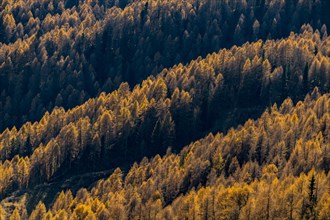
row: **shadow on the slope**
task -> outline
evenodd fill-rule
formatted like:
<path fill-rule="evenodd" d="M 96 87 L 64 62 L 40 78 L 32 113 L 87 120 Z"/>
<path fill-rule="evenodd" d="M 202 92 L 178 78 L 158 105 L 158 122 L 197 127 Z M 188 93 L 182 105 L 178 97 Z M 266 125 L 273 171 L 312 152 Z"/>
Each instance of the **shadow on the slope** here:
<path fill-rule="evenodd" d="M 43 201 L 47 208 L 53 203 L 57 196 L 61 191 L 71 190 L 74 196 L 78 191 L 79 189 L 84 188 L 90 189 L 98 180 L 108 177 L 114 170 L 112 169 L 110 170 L 87 173 L 80 175 L 73 176 L 69 178 L 65 178 L 38 185 L 33 188 L 23 192 L 20 192 L 21 195 L 25 194 L 29 195 L 27 196 L 26 207 L 29 214 L 35 208 L 39 201 Z"/>

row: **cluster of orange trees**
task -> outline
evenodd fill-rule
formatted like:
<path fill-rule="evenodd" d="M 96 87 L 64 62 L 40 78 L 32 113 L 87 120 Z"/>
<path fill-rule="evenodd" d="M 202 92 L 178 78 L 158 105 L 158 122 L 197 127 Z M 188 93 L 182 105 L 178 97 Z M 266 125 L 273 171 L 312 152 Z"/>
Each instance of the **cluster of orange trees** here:
<path fill-rule="evenodd" d="M 296 0 L 287 1 L 277 0 L 267 1 L 263 0 L 231 1 L 199 0 L 171 1 L 141 0 L 137 1 L 127 0 L 90 0 L 86 1 L 70 0 L 4 0 L 0 4 L 0 130 L 14 126 L 20 126 L 26 122 L 39 120 L 46 111 L 50 111 L 56 106 L 72 108 L 103 92 L 110 92 L 118 88 L 121 82 L 127 82 L 133 87 L 151 74 L 155 75 L 161 71 L 181 62 L 185 64 L 200 56 L 204 57 L 210 52 L 218 52 L 220 48 L 229 48 L 233 45 L 260 39 L 287 37 L 291 31 L 298 33 L 302 25 L 308 23 L 315 29 L 320 29 L 322 38 L 327 29 L 325 25 L 330 26 L 330 20 L 328 14 L 330 3 L 326 0 L 313 1 L 309 0 L 300 1 Z"/>
<path fill-rule="evenodd" d="M 1 171 L 0 185 L 3 198 L 18 190 L 23 191 L 62 176 L 78 175 L 83 173 L 108 169 L 118 166 L 125 167 L 130 163 L 158 154 L 166 156 L 157 156 L 149 162 L 145 159 L 138 165 L 132 167 L 124 178 L 118 168 L 108 181 L 101 182 L 90 192 L 83 190 L 84 206 L 79 205 L 79 199 L 71 198 L 66 207 L 49 211 L 48 215 L 84 215 L 77 211 L 96 216 L 100 214 L 90 202 L 94 200 L 105 203 L 103 212 L 117 216 L 117 212 L 110 209 L 106 204 L 118 203 L 111 200 L 121 196 L 123 218 L 132 218 L 136 215 L 145 218 L 146 213 L 153 212 L 155 217 L 163 218 L 170 208 L 172 215 L 184 214 L 180 205 L 189 205 L 188 197 L 203 206 L 205 201 L 212 202 L 214 208 L 206 211 L 196 207 L 196 215 L 222 215 L 223 210 L 216 206 L 216 198 L 207 197 L 214 190 L 228 196 L 228 204 L 237 202 L 237 207 L 229 205 L 233 210 L 224 211 L 232 218 L 254 214 L 249 211 L 264 195 L 253 192 L 253 188 L 260 190 L 260 186 L 268 187 L 265 192 L 272 199 L 285 199 L 270 196 L 276 187 L 290 188 L 298 181 L 306 182 L 294 196 L 303 200 L 291 203 L 301 208 L 292 207 L 291 216 L 318 214 L 325 212 L 328 196 L 326 187 L 329 168 L 329 99 L 328 95 L 320 96 L 319 90 L 327 91 L 330 71 L 328 37 L 321 37 L 318 31 L 312 32 L 307 28 L 301 36 L 292 34 L 288 39 L 260 41 L 211 54 L 204 59 L 199 58 L 186 66 L 180 65 L 164 70 L 156 77 L 150 77 L 131 91 L 126 82 L 111 94 L 103 94 L 69 111 L 59 108 L 45 114 L 39 122 L 25 124 L 19 129 L 7 129 L 0 135 Z M 284 101 L 279 109 L 274 105 L 256 121 L 248 120 L 243 127 L 229 130 L 227 134 L 211 135 L 192 144 L 180 151 L 181 147 L 213 130 L 223 130 L 258 114 L 272 102 L 281 102 L 288 96 L 294 97 Z M 318 196 L 323 202 L 315 203 L 309 212 L 304 212 L 310 201 L 301 195 L 308 193 L 311 175 L 318 181 Z M 278 204 L 259 211 L 269 216 L 285 216 L 287 212 L 280 213 L 278 202 L 269 200 L 269 204 Z M 130 207 L 133 191 L 141 203 L 138 213 L 129 213 Z M 245 195 L 243 201 L 232 201 L 231 190 L 238 190 Z M 315 86 L 314 91 L 294 107 L 293 100 L 299 100 L 304 91 L 310 91 Z M 209 190 L 204 202 L 198 200 L 199 193 L 205 193 Z M 38 213 L 44 206 L 40 204 L 34 213 Z M 15 215 L 24 213 L 24 205 Z M 159 211 L 147 206 L 142 209 L 142 204 L 148 204 Z M 173 154 L 167 150 L 171 145 Z M 116 186 L 111 186 L 114 177 Z M 161 209 L 168 210 L 162 214 Z M 109 197 L 102 198 L 109 193 Z"/>
<path fill-rule="evenodd" d="M 330 38 L 328 34 L 330 2 L 325 0 L 266 0 L 219 1 L 213 0 L 163 1 L 149 0 L 91 0 L 87 1 L 55 0 L 8 0 L 0 2 L 0 219 L 60 220 L 65 219 L 169 219 L 330 219 Z"/>

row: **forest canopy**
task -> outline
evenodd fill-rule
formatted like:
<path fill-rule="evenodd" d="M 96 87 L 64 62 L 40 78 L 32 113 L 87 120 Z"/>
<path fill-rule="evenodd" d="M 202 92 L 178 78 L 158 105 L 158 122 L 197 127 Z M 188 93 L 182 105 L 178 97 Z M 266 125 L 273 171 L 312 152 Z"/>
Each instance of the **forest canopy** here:
<path fill-rule="evenodd" d="M 91 0 L 87 1 L 49 0 L 5 0 L 0 3 L 0 219 L 58 220 L 67 219 L 265 219 L 330 219 L 330 39 L 328 35 L 330 2 L 325 0 L 242 0 L 238 1 L 216 0 L 157 1 L 153 0 Z"/>
<path fill-rule="evenodd" d="M 38 121 L 46 111 L 50 111 L 55 107 L 72 108 L 103 92 L 110 92 L 118 88 L 121 82 L 127 82 L 133 87 L 151 74 L 156 75 L 164 69 L 180 63 L 186 64 L 199 56 L 203 57 L 222 48 L 229 48 L 234 45 L 241 45 L 247 41 L 274 39 L 289 36 L 291 31 L 298 33 L 303 25 L 307 24 L 321 32 L 321 38 L 325 35 L 330 24 L 329 16 L 330 4 L 327 0 L 282 1 L 278 0 L 266 1 L 261 0 L 227 1 L 204 0 L 166 1 L 145 0 L 133 1 L 122 0 L 90 1 L 19 0 L 11 1 L 5 0 L 0 5 L 0 132 L 8 127 L 19 126 L 28 121 Z"/>

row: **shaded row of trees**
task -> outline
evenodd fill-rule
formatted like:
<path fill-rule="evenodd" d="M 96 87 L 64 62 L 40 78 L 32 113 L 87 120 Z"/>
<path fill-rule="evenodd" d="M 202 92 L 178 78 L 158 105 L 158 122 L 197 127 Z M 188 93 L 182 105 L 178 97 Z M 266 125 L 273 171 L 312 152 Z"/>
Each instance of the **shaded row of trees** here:
<path fill-rule="evenodd" d="M 132 86 L 149 76 L 161 72 L 164 67 L 170 67 L 181 62 L 186 63 L 200 56 L 204 56 L 221 48 L 259 39 L 287 37 L 291 31 L 299 32 L 301 25 L 307 23 L 321 31 L 321 38 L 327 35 L 326 25 L 330 25 L 328 14 L 330 6 L 327 0 L 313 1 L 257 1 L 253 0 L 232 2 L 228 1 L 201 0 L 177 1 L 131 1 L 127 0 L 113 1 L 56 1 L 52 0 L 28 1 L 9 1 L 1 2 L 0 9 L 0 78 L 0 130 L 14 126 L 19 126 L 28 121 L 38 121 L 46 111 L 50 111 L 56 106 L 61 106 L 66 109 L 74 107 L 104 91 L 109 92 L 118 88 L 121 82 L 127 82 Z"/>
<path fill-rule="evenodd" d="M 47 209 L 41 201 L 31 213 L 30 219 L 166 219 L 271 219 L 275 218 L 286 219 L 328 219 L 330 215 L 329 211 L 330 199 L 329 191 L 330 129 L 330 94 L 321 96 L 316 89 L 311 95 L 307 95 L 303 102 L 299 101 L 295 107 L 290 99 L 286 99 L 280 107 L 275 104 L 256 121 L 249 120 L 242 126 L 236 129 L 232 129 L 225 135 L 221 133 L 214 135 L 210 134 L 206 137 L 195 142 L 186 147 L 177 155 L 169 151 L 162 158 L 158 155 L 151 159 L 144 158 L 140 164 L 135 163 L 125 176 L 118 167 L 109 178 L 99 181 L 91 190 L 81 189 L 74 197 L 70 191 L 61 192 L 53 204 Z M 11 215 L 17 216 L 27 216 L 24 206 L 18 206 Z"/>
<path fill-rule="evenodd" d="M 287 39 L 275 41 L 270 40 L 265 42 L 260 41 L 212 54 L 205 59 L 199 58 L 186 66 L 180 65 L 164 71 L 156 77 L 150 77 L 131 91 L 125 82 L 115 91 L 109 94 L 102 93 L 98 98 L 91 99 L 84 104 L 68 111 L 56 107 L 51 113 L 47 112 L 39 122 L 25 124 L 19 129 L 6 129 L 0 136 L 0 156 L 2 161 L 0 168 L 3 174 L 0 178 L 2 197 L 18 189 L 30 188 L 40 183 L 47 182 L 55 178 L 92 171 L 96 171 L 119 166 L 126 166 L 135 161 L 158 154 L 164 155 L 170 145 L 174 152 L 179 152 L 183 146 L 212 131 L 217 131 L 243 122 L 249 118 L 258 114 L 271 103 L 276 102 L 281 103 L 286 96 L 291 96 L 294 101 L 299 99 L 307 91 L 312 91 L 318 76 L 327 79 L 318 84 L 320 91 L 328 91 L 330 67 L 328 45 L 329 37 L 321 39 L 318 31 L 314 33 L 307 30 L 301 35 L 292 35 Z M 235 154 L 242 165 L 247 159 L 248 147 L 243 152 Z M 261 164 L 268 157 L 259 151 L 255 156 Z M 273 134 L 271 129 L 264 131 L 267 135 Z M 314 90 L 312 97 L 317 96 L 318 91 Z M 228 145 L 229 149 L 234 150 L 235 146 Z M 279 137 L 274 134 L 274 142 Z M 322 108 L 327 110 L 327 104 Z M 272 154 L 276 158 L 276 151 Z"/>

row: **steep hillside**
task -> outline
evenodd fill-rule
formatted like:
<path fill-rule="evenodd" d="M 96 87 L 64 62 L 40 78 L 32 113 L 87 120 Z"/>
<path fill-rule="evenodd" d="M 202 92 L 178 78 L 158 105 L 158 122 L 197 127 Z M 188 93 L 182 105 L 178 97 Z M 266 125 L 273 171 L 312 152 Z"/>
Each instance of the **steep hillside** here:
<path fill-rule="evenodd" d="M 234 182 L 243 183 L 241 169 L 250 169 L 252 177 L 245 177 L 250 181 L 259 180 L 254 184 L 247 182 L 253 188 L 263 184 L 261 170 L 265 168 L 266 172 L 275 172 L 281 182 L 285 176 L 300 176 L 307 181 L 303 173 L 308 173 L 314 166 L 317 177 L 326 182 L 323 172 L 328 173 L 329 167 L 328 142 L 328 121 L 329 106 L 328 95 L 319 99 L 319 90 L 325 92 L 329 90 L 330 56 L 329 46 L 330 37 L 325 36 L 321 38 L 320 33 L 307 30 L 301 35 L 291 34 L 289 38 L 275 41 L 271 40 L 245 44 L 241 47 L 236 46 L 208 55 L 205 59 L 199 58 L 186 66 L 180 65 L 164 70 L 156 77 L 150 77 L 131 91 L 125 82 L 115 91 L 109 94 L 102 93 L 98 98 L 91 99 L 84 104 L 66 112 L 63 108 L 56 108 L 50 113 L 46 113 L 39 122 L 25 124 L 19 129 L 6 129 L 0 136 L 0 154 L 2 162 L 0 166 L 0 182 L 1 198 L 7 201 L 14 194 L 18 195 L 33 189 L 40 184 L 63 180 L 75 175 L 115 168 L 119 166 L 128 171 L 129 165 L 146 157 L 152 157 L 158 154 L 164 155 L 171 145 L 173 152 L 180 152 L 182 147 L 210 132 L 222 131 L 231 126 L 236 126 L 251 117 L 255 117 L 274 103 L 281 103 L 288 95 L 295 102 L 301 99 L 316 86 L 311 96 L 307 96 L 305 103 L 300 103 L 294 108 L 291 100 L 286 100 L 278 112 L 274 106 L 271 113 L 266 113 L 256 122 L 249 120 L 245 125 L 245 129 L 230 130 L 226 136 L 219 135 L 199 141 L 182 151 L 179 155 L 171 154 L 164 157 L 162 168 L 180 165 L 172 170 L 180 173 L 170 174 L 166 171 L 145 173 L 141 178 L 148 178 L 153 175 L 160 175 L 159 180 L 152 183 L 159 187 L 162 202 L 158 207 L 169 205 L 182 193 L 186 193 L 195 187 L 222 184 L 225 188 Z M 200 145 L 199 154 L 190 160 L 188 156 L 194 145 Z M 154 190 L 153 185 L 137 186 L 137 190 Z M 211 138 L 216 140 L 217 145 L 213 147 L 206 142 Z M 185 162 L 188 158 L 192 167 L 185 169 Z M 218 171 L 211 172 L 213 166 L 220 166 Z M 134 166 L 126 175 L 126 180 L 134 170 Z M 149 164 L 145 159 L 141 166 Z M 167 182 L 160 185 L 161 178 Z M 218 165 L 214 165 L 216 159 L 220 161 Z M 314 149 L 313 154 L 306 152 Z M 268 122 L 264 125 L 259 125 L 264 121 Z M 86 209 L 79 207 L 81 212 Z"/>
<path fill-rule="evenodd" d="M 292 0 L 288 1 L 278 0 L 266 1 L 262 0 L 232 1 L 198 0 L 172 1 L 141 0 L 137 1 L 127 0 L 74 1 L 62 0 L 6 0 L 0 2 L 0 132 L 15 125 L 19 127 L 27 121 L 38 121 L 46 111 L 50 111 L 56 106 L 68 109 L 76 106 L 97 95 L 101 92 L 109 92 L 118 88 L 121 82 L 127 82 L 133 87 L 151 74 L 155 75 L 164 69 L 179 63 L 186 63 L 200 56 L 205 56 L 224 47 L 229 48 L 235 44 L 240 45 L 246 42 L 260 39 L 287 37 L 291 31 L 298 32 L 303 24 L 308 24 L 321 31 L 321 37 L 327 34 L 326 26 L 330 25 L 328 13 L 330 9 L 329 0 L 305 1 Z"/>
<path fill-rule="evenodd" d="M 330 220 L 330 39 L 327 29 L 330 25 L 330 0 L 34 0 L 0 0 L 0 220 L 182 220 L 272 220 L 279 219 Z"/>
<path fill-rule="evenodd" d="M 320 219 L 329 219 L 330 213 L 329 177 L 330 147 L 330 94 L 321 96 L 316 90 L 312 94 L 307 96 L 303 102 L 299 101 L 295 107 L 290 99 L 286 99 L 279 108 L 275 105 L 264 113 L 258 120 L 248 120 L 244 125 L 229 131 L 227 135 L 219 133 L 215 135 L 210 134 L 205 138 L 197 141 L 184 148 L 179 154 L 174 154 L 169 151 L 162 158 L 158 155 L 150 160 L 146 158 L 139 164 L 135 163 L 124 177 L 119 167 L 108 179 L 99 181 L 91 190 L 81 189 L 74 197 L 70 191 L 60 193 L 58 197 L 48 211 L 41 201 L 31 215 L 31 219 L 47 218 L 66 219 L 115 219 L 275 219 L 313 219 L 315 215 Z M 18 207 L 12 215 L 17 215 L 23 207 Z"/>

